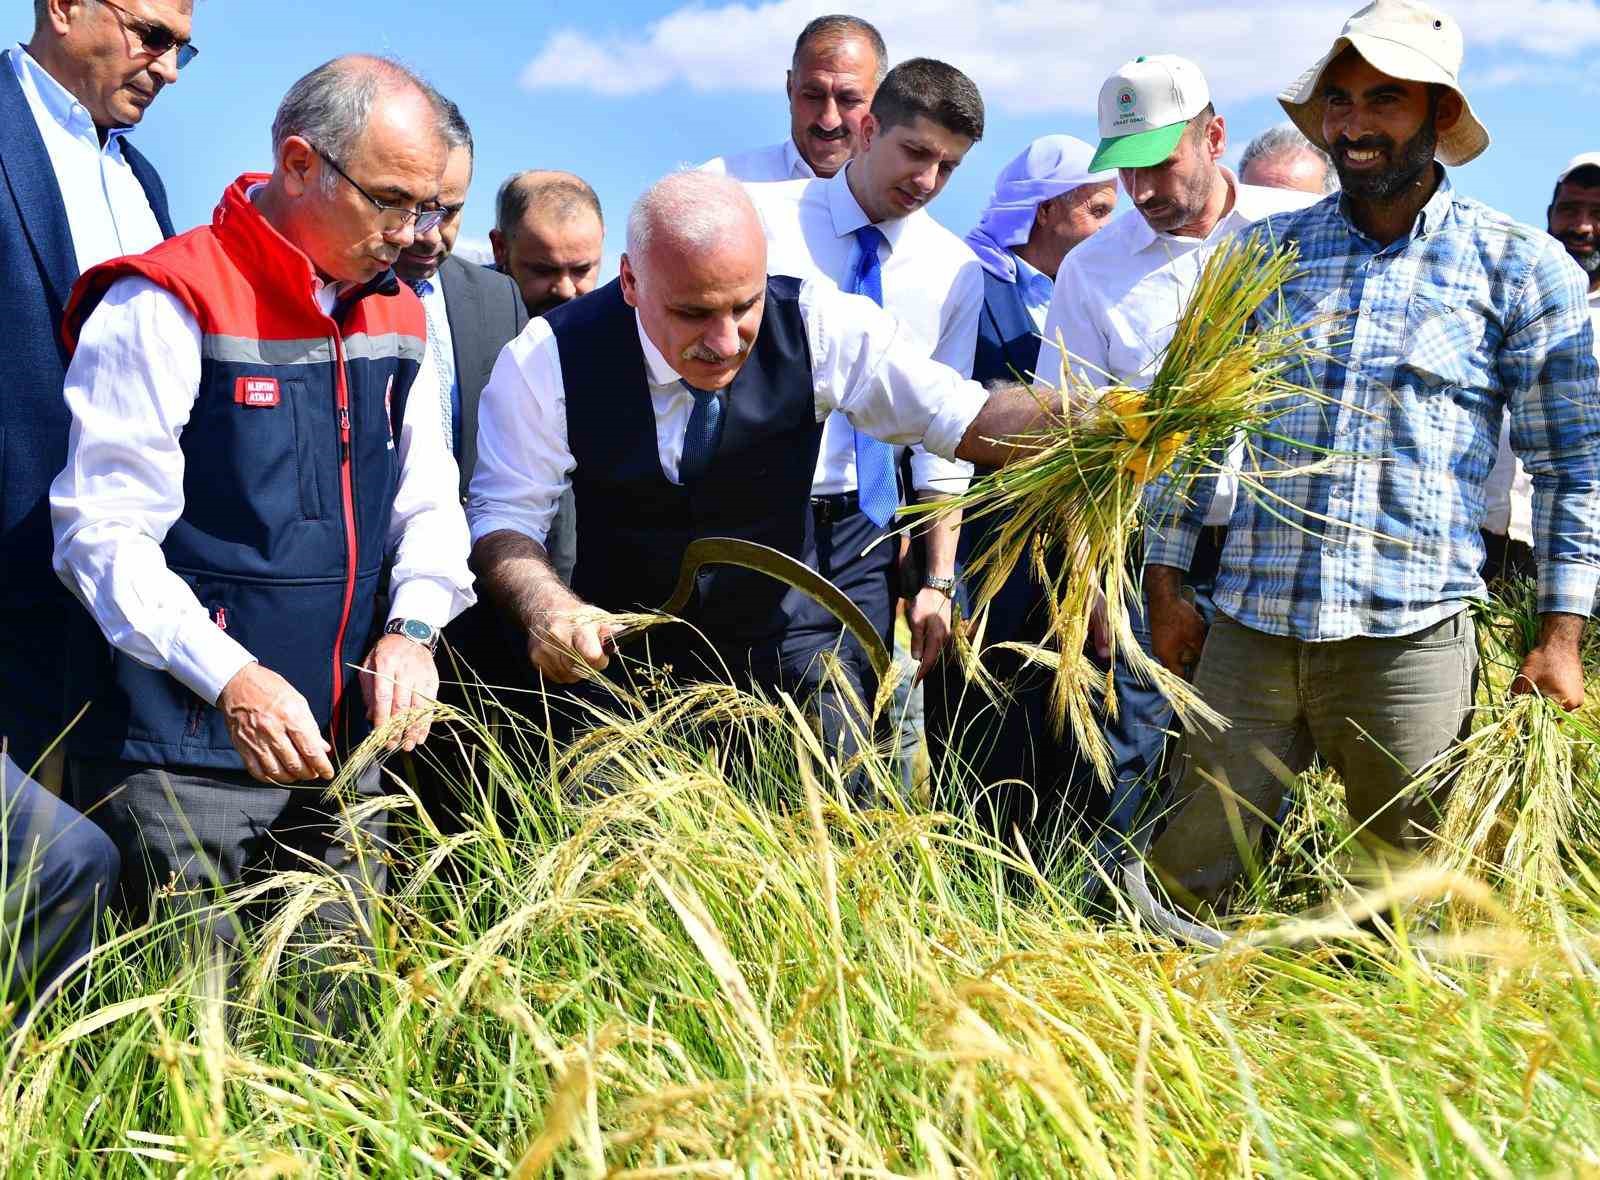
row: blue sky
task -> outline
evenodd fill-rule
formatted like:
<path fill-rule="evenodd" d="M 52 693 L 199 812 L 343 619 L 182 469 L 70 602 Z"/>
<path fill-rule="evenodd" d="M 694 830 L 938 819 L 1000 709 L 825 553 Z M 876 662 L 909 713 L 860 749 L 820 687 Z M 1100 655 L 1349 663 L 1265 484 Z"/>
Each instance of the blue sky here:
<path fill-rule="evenodd" d="M 268 127 L 278 99 L 295 78 L 329 56 L 348 51 L 388 52 L 421 71 L 461 105 L 478 139 L 478 170 L 466 215 L 464 235 L 484 239 L 492 222 L 494 188 L 505 175 L 522 167 L 564 167 L 592 182 L 608 214 L 607 273 L 614 273 L 626 207 L 647 182 L 678 165 L 782 138 L 787 128 L 782 76 L 794 35 L 809 17 L 837 8 L 801 0 L 679 3 L 621 0 L 456 6 L 403 0 L 197 0 L 194 37 L 203 52 L 149 112 L 136 141 L 163 171 L 179 228 L 207 219 L 220 190 L 239 172 L 270 166 Z M 973 223 L 1000 166 L 1034 136 L 1058 131 L 1094 138 L 1094 101 L 1105 74 L 1137 53 L 1178 52 L 1206 70 L 1235 153 L 1252 134 L 1282 117 L 1272 95 L 1324 52 L 1355 0 L 1002 0 L 867 0 L 848 9 L 880 24 L 894 61 L 921 54 L 943 58 L 975 77 L 988 105 L 988 130 L 933 207 L 934 216 L 961 233 Z M 1600 149 L 1596 83 L 1584 76 L 1600 42 L 1600 5 L 1592 0 L 1460 0 L 1447 6 L 1467 30 L 1467 95 L 1496 140 L 1483 158 L 1455 173 L 1462 190 L 1540 226 L 1555 172 L 1576 151 Z M 13 38 L 27 40 L 29 4 L 12 0 Z"/>

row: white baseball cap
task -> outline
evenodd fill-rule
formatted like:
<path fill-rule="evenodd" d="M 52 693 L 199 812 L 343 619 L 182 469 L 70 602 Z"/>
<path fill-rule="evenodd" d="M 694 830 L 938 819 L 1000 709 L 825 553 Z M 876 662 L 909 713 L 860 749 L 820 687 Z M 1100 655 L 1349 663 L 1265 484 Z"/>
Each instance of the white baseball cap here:
<path fill-rule="evenodd" d="M 1586 152 L 1573 157 L 1564 167 L 1558 176 L 1556 181 L 1558 185 L 1566 181 L 1569 176 L 1580 168 L 1589 167 L 1600 168 L 1600 152 Z"/>
<path fill-rule="evenodd" d="M 1089 166 L 1092 171 L 1156 166 L 1168 159 L 1175 150 L 1190 120 L 1202 112 L 1211 101 L 1209 86 L 1195 63 L 1175 55 L 1140 56 L 1119 68 L 1102 86 L 1099 97 L 1099 127 L 1101 140 Z"/>
<path fill-rule="evenodd" d="M 1452 166 L 1466 163 L 1483 152 L 1491 142 L 1488 132 L 1473 111 L 1458 82 L 1464 55 L 1464 40 L 1458 23 L 1446 13 L 1417 0 L 1376 0 L 1350 17 L 1329 52 L 1279 95 L 1279 101 L 1293 122 L 1319 149 L 1329 150 L 1322 131 L 1325 100 L 1320 84 L 1323 71 L 1348 48 L 1352 48 L 1377 71 L 1395 78 L 1441 85 L 1455 91 L 1463 103 L 1462 116 L 1453 128 L 1440 135 L 1435 154 L 1441 163 Z"/>

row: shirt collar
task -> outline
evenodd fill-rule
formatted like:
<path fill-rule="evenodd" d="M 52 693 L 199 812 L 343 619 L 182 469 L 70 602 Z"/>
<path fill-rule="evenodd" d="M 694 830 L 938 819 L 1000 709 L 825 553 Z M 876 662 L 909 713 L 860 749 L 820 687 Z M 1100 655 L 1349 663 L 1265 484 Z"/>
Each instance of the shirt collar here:
<path fill-rule="evenodd" d="M 816 179 L 817 175 L 809 163 L 800 152 L 791 135 L 783 142 L 783 154 L 786 166 L 786 173 L 789 178 L 796 179 Z"/>
<path fill-rule="evenodd" d="M 1053 291 L 1054 280 L 1033 266 L 1012 250 L 1011 254 L 1017 268 L 1017 282 L 1025 292 L 1035 292 L 1047 298 Z"/>
<path fill-rule="evenodd" d="M 9 53 L 15 74 L 25 90 L 33 93 L 50 118 L 75 137 L 93 140 L 98 148 L 100 144 L 98 131 L 88 110 L 28 52 L 25 46 L 18 44 Z M 105 146 L 106 151 L 117 151 L 116 142 L 132 130 L 126 126 L 108 129 Z"/>
<path fill-rule="evenodd" d="M 1441 228 L 1447 221 L 1454 202 L 1453 189 L 1447 171 L 1437 163 L 1438 183 L 1435 192 L 1419 212 L 1409 235 L 1390 246 L 1397 246 L 1407 241 L 1425 237 Z M 1338 214 L 1351 234 L 1367 242 L 1373 241 L 1356 226 L 1350 214 L 1348 196 L 1342 193 L 1337 203 Z"/>
<path fill-rule="evenodd" d="M 835 234 L 840 238 L 854 235 L 859 228 L 874 224 L 859 204 L 849 186 L 847 176 L 852 163 L 848 163 L 833 177 L 820 183 L 824 184 L 830 216 Z M 909 217 L 901 217 L 876 223 L 876 228 L 884 235 L 892 254 L 904 232 Z M 919 210 L 909 216 L 914 216 L 923 211 Z"/>
<path fill-rule="evenodd" d="M 1219 166 L 1218 170 L 1230 191 L 1229 211 L 1218 220 L 1204 241 L 1211 241 L 1232 232 L 1239 226 L 1256 219 L 1260 214 L 1250 209 L 1248 186 L 1242 186 L 1228 168 Z M 1132 251 L 1136 252 L 1161 242 L 1196 242 L 1200 239 L 1155 231 L 1136 207 L 1128 214 L 1135 219 L 1130 229 Z M 1241 209 L 1241 202 L 1247 207 Z"/>
<path fill-rule="evenodd" d="M 635 309 L 635 321 L 644 356 L 647 382 L 652 387 L 666 386 L 675 384 L 682 380 L 681 376 L 670 364 L 649 337 Z"/>

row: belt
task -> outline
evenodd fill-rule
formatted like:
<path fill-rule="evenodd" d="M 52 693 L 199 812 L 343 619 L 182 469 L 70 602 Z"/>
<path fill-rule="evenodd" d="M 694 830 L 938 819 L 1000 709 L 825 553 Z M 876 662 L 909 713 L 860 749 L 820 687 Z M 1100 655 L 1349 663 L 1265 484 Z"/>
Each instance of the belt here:
<path fill-rule="evenodd" d="M 860 511 L 858 491 L 850 491 L 836 494 L 810 497 L 810 503 L 815 523 L 824 525 L 834 523 Z"/>

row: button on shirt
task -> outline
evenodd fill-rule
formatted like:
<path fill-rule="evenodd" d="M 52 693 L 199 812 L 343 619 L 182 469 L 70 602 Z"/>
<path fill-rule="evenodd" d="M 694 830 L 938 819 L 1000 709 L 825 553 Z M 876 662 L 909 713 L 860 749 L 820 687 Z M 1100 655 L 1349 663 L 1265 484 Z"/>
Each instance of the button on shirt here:
<path fill-rule="evenodd" d="M 188 585 L 168 568 L 160 543 L 184 510 L 184 458 L 179 439 L 194 406 L 201 374 L 201 334 L 195 317 L 174 295 L 141 277 L 116 280 L 85 324 L 66 376 L 65 397 L 73 418 L 66 467 L 50 488 L 56 572 L 85 605 L 113 646 L 146 665 L 169 673 L 211 704 L 236 673 L 254 657 L 215 623 Z M 442 438 L 436 376 L 426 351 L 406 403 L 399 440 L 401 472 L 390 522 L 391 618 L 414 618 L 441 628 L 475 600 L 467 560 L 467 532 L 458 496 L 458 474 Z M 324 314 L 331 314 L 339 288 L 324 284 L 315 295 Z"/>
<path fill-rule="evenodd" d="M 817 422 L 837 409 L 855 426 L 884 441 L 901 445 L 920 441 L 933 453 L 949 460 L 988 397 L 982 387 L 929 358 L 925 349 L 894 319 L 864 297 L 843 294 L 826 282 L 802 281 L 798 302 L 807 330 Z M 467 513 L 474 542 L 495 531 L 511 530 L 543 543 L 576 463 L 568 442 L 563 379 L 556 340 L 546 320 L 537 317 L 500 354 L 480 404 L 478 464 L 472 480 Z M 655 420 L 658 454 L 663 474 L 676 484 L 685 430 L 694 398 L 637 322 Z"/>
<path fill-rule="evenodd" d="M 1452 615 L 1486 591 L 1480 577 L 1486 481 L 1497 452 L 1503 414 L 1510 409 L 1510 441 L 1533 479 L 1539 611 L 1588 615 L 1600 577 L 1600 376 L 1581 272 L 1555 239 L 1455 193 L 1443 178 L 1407 236 L 1383 247 L 1353 227 L 1340 197 L 1268 221 L 1272 234 L 1299 244 L 1301 272 L 1284 289 L 1281 314 L 1297 325 L 1316 322 L 1304 382 L 1329 400 L 1304 399 L 1275 421 L 1274 436 L 1256 444 L 1277 499 L 1271 509 L 1245 496 L 1235 509 L 1214 597 L 1220 609 L 1256 630 L 1313 641 L 1410 634 Z M 1187 569 L 1200 521 L 1194 508 L 1147 537 L 1146 561 Z M 1302 467 L 1322 450 L 1350 456 L 1321 471 L 1273 477 L 1274 469 Z"/>
<path fill-rule="evenodd" d="M 879 248 L 884 309 L 900 321 L 908 340 L 919 341 L 926 355 L 970 377 L 984 295 L 982 268 L 971 248 L 921 209 L 910 215 L 876 224 L 885 241 Z M 848 165 L 831 179 L 745 186 L 762 219 L 768 242 L 768 272 L 827 281 L 848 291 L 860 254 L 855 231 L 872 223 L 850 190 Z M 841 415 L 827 420 L 814 479 L 813 494 L 829 495 L 857 490 L 853 430 Z M 972 473 L 972 465 L 946 460 L 916 446 L 911 457 L 912 483 L 918 491 L 957 493 L 966 490 Z"/>
<path fill-rule="evenodd" d="M 781 181 L 815 179 L 816 173 L 800 153 L 791 136 L 780 143 L 712 159 L 702 164 L 698 170 L 731 177 L 739 181 L 760 183 Z"/>
<path fill-rule="evenodd" d="M 136 175 L 123 156 L 120 141 L 131 129 L 111 128 L 103 146 L 90 113 L 20 45 L 5 51 L 6 67 L 13 71 L 36 121 L 64 203 L 79 272 L 110 259 L 146 251 L 163 241 L 163 234 Z"/>
<path fill-rule="evenodd" d="M 1097 387 L 1111 380 L 1142 389 L 1152 380 L 1159 357 L 1168 344 L 1206 261 L 1223 241 L 1269 214 L 1301 208 L 1317 199 L 1309 194 L 1242 184 L 1225 169 L 1221 171 L 1233 194 L 1232 207 L 1204 239 L 1155 232 L 1136 208 L 1121 213 L 1110 225 L 1070 251 L 1059 270 L 1035 372 L 1044 380 L 1054 380 L 1063 362 L 1057 342 L 1059 332 L 1075 376 Z M 1235 500 L 1238 451 L 1235 447 L 1229 474 L 1217 474 L 1206 523 L 1227 524 Z"/>

